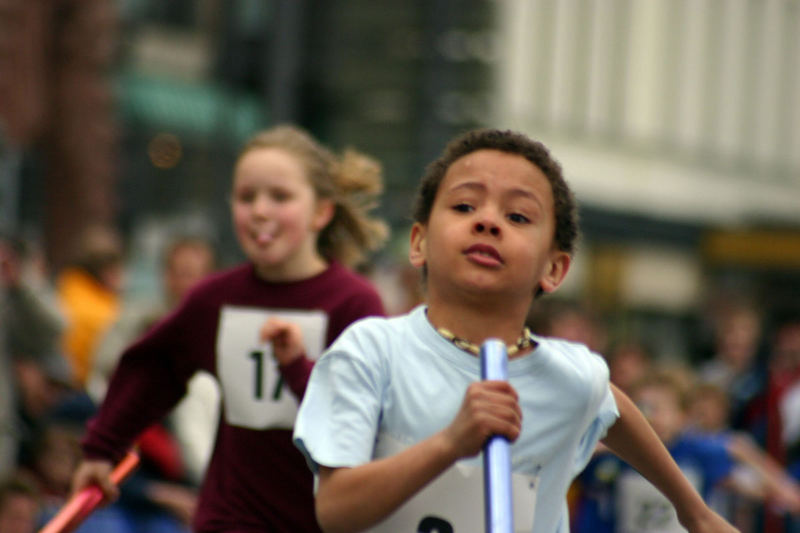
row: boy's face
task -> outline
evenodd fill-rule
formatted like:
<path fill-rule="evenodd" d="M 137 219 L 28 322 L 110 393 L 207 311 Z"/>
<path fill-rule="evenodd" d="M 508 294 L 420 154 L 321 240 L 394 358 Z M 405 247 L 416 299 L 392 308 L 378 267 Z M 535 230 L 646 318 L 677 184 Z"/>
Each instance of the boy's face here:
<path fill-rule="evenodd" d="M 674 390 L 667 386 L 647 385 L 636 391 L 634 401 L 642 412 L 661 440 L 668 444 L 683 430 L 686 423 L 686 416 L 680 405 Z"/>
<path fill-rule="evenodd" d="M 429 290 L 444 294 L 464 291 L 483 296 L 496 295 L 507 298 L 532 297 L 537 286 L 550 293 L 559 286 L 567 271 L 570 259 L 568 253 L 555 249 L 553 239 L 555 223 L 552 189 L 548 180 L 538 167 L 519 155 L 486 149 L 473 152 L 457 160 L 450 166 L 439 187 L 427 224 L 415 223 L 411 233 L 410 261 L 415 267 L 427 266 Z"/>

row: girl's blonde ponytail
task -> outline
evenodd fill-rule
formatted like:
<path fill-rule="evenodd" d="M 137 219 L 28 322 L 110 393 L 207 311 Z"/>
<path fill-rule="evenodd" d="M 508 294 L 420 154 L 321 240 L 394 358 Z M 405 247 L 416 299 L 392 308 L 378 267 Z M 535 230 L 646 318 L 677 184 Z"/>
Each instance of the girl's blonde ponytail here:
<path fill-rule="evenodd" d="M 388 236 L 388 227 L 384 221 L 369 214 L 377 206 L 379 197 L 383 190 L 382 171 L 380 164 L 376 160 L 349 148 L 343 154 L 339 160 L 334 162 L 331 172 L 334 189 L 335 212 L 330 224 L 320 232 L 318 244 L 321 253 L 328 258 L 334 258 L 349 266 L 355 266 L 363 262 L 367 253 L 377 250 L 385 241 Z"/>

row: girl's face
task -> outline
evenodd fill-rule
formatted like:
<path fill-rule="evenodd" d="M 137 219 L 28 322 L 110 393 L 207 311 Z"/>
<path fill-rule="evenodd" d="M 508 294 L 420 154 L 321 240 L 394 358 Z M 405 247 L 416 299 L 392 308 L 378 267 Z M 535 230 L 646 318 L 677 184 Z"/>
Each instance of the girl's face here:
<path fill-rule="evenodd" d="M 444 293 L 452 291 L 472 293 L 482 298 L 495 295 L 505 298 L 531 298 L 537 285 L 549 293 L 560 284 L 569 266 L 569 255 L 555 248 L 553 242 L 555 220 L 552 191 L 549 182 L 540 169 L 521 156 L 496 150 L 479 150 L 460 158 L 451 165 L 440 185 L 427 224 L 416 224 L 412 227 L 410 260 L 416 267 L 427 265 L 429 290 Z"/>
<path fill-rule="evenodd" d="M 233 224 L 238 241 L 248 259 L 254 263 L 257 272 L 262 278 L 272 281 L 286 281 L 306 278 L 321 272 L 327 264 L 317 250 L 316 243 L 318 234 L 330 220 L 333 214 L 333 204 L 327 200 L 318 201 L 313 188 L 306 175 L 306 170 L 298 158 L 283 149 L 270 147 L 251 150 L 240 158 L 235 170 L 232 195 Z"/>

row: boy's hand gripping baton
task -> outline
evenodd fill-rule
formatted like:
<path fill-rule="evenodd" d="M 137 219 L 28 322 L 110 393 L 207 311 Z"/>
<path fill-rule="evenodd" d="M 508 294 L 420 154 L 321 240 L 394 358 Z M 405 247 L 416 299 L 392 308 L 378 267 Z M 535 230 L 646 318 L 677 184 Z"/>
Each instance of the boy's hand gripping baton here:
<path fill-rule="evenodd" d="M 513 519 L 511 477 L 511 460 L 510 443 L 505 437 L 497 435 L 489 438 L 484 447 L 483 461 L 484 473 L 484 492 L 486 533 L 513 533 Z M 488 339 L 482 344 L 480 352 L 481 376 L 483 380 L 507 380 L 507 354 L 505 344 L 497 339 Z"/>
<path fill-rule="evenodd" d="M 55 516 L 41 529 L 39 533 L 68 533 L 74 531 L 103 500 L 103 494 L 100 488 L 94 484 L 85 487 L 71 497 Z M 139 463 L 139 455 L 132 451 L 127 454 L 113 470 L 110 475 L 110 479 L 117 486 L 128 477 Z"/>

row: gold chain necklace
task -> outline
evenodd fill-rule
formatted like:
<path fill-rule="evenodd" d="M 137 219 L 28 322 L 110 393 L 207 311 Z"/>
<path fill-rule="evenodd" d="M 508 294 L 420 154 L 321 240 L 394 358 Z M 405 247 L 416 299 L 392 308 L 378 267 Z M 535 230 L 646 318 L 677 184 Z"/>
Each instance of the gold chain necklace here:
<path fill-rule="evenodd" d="M 480 346 L 470 341 L 456 336 L 450 331 L 444 328 L 437 328 L 437 332 L 443 337 L 452 343 L 458 348 L 472 354 L 476 355 L 480 355 Z M 522 334 L 513 345 L 506 346 L 507 354 L 510 357 L 534 345 L 534 341 L 532 341 L 530 329 L 526 326 L 523 330 Z"/>

